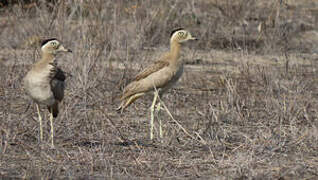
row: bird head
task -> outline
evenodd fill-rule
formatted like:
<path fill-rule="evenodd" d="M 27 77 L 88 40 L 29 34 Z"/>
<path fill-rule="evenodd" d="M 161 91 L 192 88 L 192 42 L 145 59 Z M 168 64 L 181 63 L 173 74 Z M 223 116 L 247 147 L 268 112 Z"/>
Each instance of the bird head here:
<path fill-rule="evenodd" d="M 178 28 L 180 29 L 177 29 L 171 32 L 171 42 L 174 42 L 175 41 L 179 43 L 187 42 L 189 40 L 198 40 L 198 39 L 192 36 L 190 32 L 187 31 L 182 28 Z"/>
<path fill-rule="evenodd" d="M 47 53 L 55 55 L 60 52 L 73 52 L 69 49 L 67 49 L 55 38 L 50 38 L 52 39 L 47 39 L 43 41 L 41 45 L 41 49 L 43 53 Z"/>

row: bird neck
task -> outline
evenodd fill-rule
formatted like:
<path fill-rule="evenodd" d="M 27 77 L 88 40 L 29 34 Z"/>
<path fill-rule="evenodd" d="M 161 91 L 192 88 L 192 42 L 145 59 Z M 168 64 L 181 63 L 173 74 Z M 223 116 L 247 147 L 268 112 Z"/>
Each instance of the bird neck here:
<path fill-rule="evenodd" d="M 177 61 L 180 55 L 180 51 L 181 47 L 180 43 L 176 42 L 177 41 L 172 41 L 170 45 L 170 53 L 173 60 Z"/>
<path fill-rule="evenodd" d="M 42 61 L 49 63 L 53 63 L 55 59 L 55 55 L 51 53 L 44 53 L 43 51 L 42 56 Z"/>

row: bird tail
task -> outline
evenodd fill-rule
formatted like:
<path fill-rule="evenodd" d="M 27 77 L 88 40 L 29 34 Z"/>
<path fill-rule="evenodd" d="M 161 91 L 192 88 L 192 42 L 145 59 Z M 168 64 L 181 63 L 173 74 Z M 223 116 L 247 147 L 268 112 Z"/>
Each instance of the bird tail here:
<path fill-rule="evenodd" d="M 48 106 L 48 108 L 49 112 L 53 114 L 53 116 L 55 119 L 58 115 L 59 111 L 58 106 L 58 102 L 55 102 L 52 106 Z M 52 112 L 51 111 L 52 109 Z"/>
<path fill-rule="evenodd" d="M 135 94 L 131 96 L 127 99 L 123 99 L 120 105 L 116 110 L 121 112 L 121 114 L 126 107 L 127 107 L 139 98 L 145 94 L 146 93 L 139 93 Z"/>
<path fill-rule="evenodd" d="M 118 112 L 123 113 L 123 111 L 125 108 L 124 104 L 125 106 L 125 100 L 123 100 L 119 106 L 119 108 L 118 106 L 115 110 Z"/>

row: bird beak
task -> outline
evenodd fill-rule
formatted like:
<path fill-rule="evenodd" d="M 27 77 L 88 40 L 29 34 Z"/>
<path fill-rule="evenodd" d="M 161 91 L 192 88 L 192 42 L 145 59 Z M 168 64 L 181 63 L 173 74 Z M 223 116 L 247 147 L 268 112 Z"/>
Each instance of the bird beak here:
<path fill-rule="evenodd" d="M 197 40 L 199 39 L 190 35 L 189 41 L 190 40 Z"/>
<path fill-rule="evenodd" d="M 72 50 L 64 48 L 64 46 L 60 45 L 59 49 L 58 50 L 62 52 L 68 52 L 72 53 Z"/>
<path fill-rule="evenodd" d="M 198 38 L 192 37 L 191 36 L 191 40 L 198 40 Z"/>

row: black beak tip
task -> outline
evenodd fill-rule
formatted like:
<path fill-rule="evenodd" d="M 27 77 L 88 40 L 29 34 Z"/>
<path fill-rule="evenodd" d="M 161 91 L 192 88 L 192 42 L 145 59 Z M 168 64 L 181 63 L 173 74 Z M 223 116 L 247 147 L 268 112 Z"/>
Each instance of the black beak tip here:
<path fill-rule="evenodd" d="M 68 51 L 66 51 L 72 53 L 72 50 L 68 49 Z"/>

